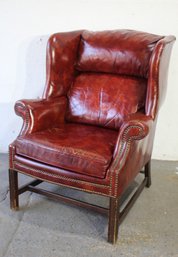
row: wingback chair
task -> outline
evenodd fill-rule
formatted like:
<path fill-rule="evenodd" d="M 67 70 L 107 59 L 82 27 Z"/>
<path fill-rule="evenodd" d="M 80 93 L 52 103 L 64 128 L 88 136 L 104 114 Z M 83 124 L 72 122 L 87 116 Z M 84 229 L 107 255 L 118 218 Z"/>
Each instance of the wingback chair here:
<path fill-rule="evenodd" d="M 116 30 L 99 32 L 79 31 L 53 34 L 49 39 L 47 49 L 47 76 L 45 90 L 41 100 L 20 100 L 15 103 L 15 113 L 23 118 L 23 125 L 20 133 L 16 140 L 9 146 L 9 170 L 10 192 L 10 205 L 12 209 L 19 209 L 19 195 L 27 191 L 39 193 L 60 200 L 107 214 L 109 222 L 108 229 L 108 242 L 115 243 L 117 239 L 118 227 L 144 187 L 151 186 L 150 163 L 158 111 L 163 102 L 166 90 L 168 67 L 172 45 L 175 40 L 175 36 L 160 36 L 132 30 Z M 50 183 L 104 196 L 109 198 L 109 208 L 105 208 L 74 199 L 42 189 L 38 185 L 44 181 Z M 128 202 L 125 208 L 121 210 L 120 198 L 139 173 L 143 176 L 143 180 L 135 193 Z M 36 179 L 28 184 L 18 187 L 18 172 L 27 175 Z"/>

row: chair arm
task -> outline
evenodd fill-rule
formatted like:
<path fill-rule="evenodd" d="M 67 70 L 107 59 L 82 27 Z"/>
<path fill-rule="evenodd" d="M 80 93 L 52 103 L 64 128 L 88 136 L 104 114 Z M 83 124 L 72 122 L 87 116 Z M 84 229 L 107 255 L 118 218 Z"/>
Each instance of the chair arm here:
<path fill-rule="evenodd" d="M 131 115 L 126 119 L 124 120 L 122 125 L 120 129 L 116 144 L 113 156 L 114 160 L 117 155 L 117 159 L 119 154 L 120 158 L 121 157 L 126 146 L 128 144 L 135 140 L 140 140 L 146 137 L 148 134 L 152 126 L 153 120 L 151 116 L 146 116 L 145 114 L 141 113 L 136 113 Z"/>
<path fill-rule="evenodd" d="M 149 158 L 151 149 L 150 146 L 152 143 L 150 142 L 154 129 L 154 125 L 153 120 L 151 116 L 147 116 L 142 113 L 131 114 L 126 120 L 124 120 L 119 132 L 113 156 L 113 160 L 108 171 L 108 176 L 110 177 L 111 191 L 111 195 L 116 196 L 120 195 L 134 178 L 138 173 L 143 166 L 145 162 Z"/>
<path fill-rule="evenodd" d="M 31 100 L 27 100 L 25 99 L 17 101 L 15 105 L 15 111 L 17 115 L 22 117 L 23 121 L 23 125 L 20 134 L 21 135 L 27 134 L 53 127 L 57 126 L 59 124 L 64 122 L 64 118 L 66 107 L 66 98 L 64 97 L 58 97 L 60 98 L 55 98 L 48 100 L 49 99 Z"/>

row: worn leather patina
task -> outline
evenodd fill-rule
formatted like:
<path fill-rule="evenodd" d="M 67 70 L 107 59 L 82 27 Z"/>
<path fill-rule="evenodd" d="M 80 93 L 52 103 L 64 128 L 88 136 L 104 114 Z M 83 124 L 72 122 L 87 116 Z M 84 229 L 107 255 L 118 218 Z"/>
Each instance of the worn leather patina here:
<path fill-rule="evenodd" d="M 16 114 L 23 118 L 23 126 L 18 138 L 9 146 L 10 169 L 20 172 L 45 181 L 115 198 L 121 195 L 151 157 L 158 111 L 164 99 L 166 90 L 167 74 L 171 48 L 175 39 L 173 36 L 166 37 L 130 30 L 117 30 L 100 32 L 78 31 L 54 34 L 49 39 L 47 49 L 47 74 L 46 85 L 42 99 L 38 100 L 21 100 L 16 103 L 15 108 Z"/>

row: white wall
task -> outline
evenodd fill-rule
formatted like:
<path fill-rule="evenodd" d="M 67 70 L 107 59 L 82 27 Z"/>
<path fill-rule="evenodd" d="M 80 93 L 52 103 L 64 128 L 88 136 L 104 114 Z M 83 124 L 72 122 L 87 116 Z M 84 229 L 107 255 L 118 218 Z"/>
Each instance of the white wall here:
<path fill-rule="evenodd" d="M 23 98 L 33 98 L 40 97 L 44 88 L 45 78 L 45 53 L 46 43 L 49 35 L 55 32 L 82 29 L 98 30 L 127 28 L 145 31 L 153 33 L 166 35 L 171 34 L 178 36 L 178 0 L 92 0 L 9 0 L 0 0 L 0 90 L 0 152 L 7 152 L 8 145 L 17 135 L 22 124 L 20 118 L 14 114 L 13 107 L 16 100 Z M 178 42 L 174 46 L 170 65 L 167 97 L 164 105 L 160 113 L 157 129 L 153 157 L 159 159 L 178 160 L 178 120 Z"/>

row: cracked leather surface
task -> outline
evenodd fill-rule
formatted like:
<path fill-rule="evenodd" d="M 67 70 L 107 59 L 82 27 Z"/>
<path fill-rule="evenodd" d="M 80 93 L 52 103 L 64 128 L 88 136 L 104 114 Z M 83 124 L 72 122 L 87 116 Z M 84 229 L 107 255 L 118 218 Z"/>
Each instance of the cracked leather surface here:
<path fill-rule="evenodd" d="M 112 31 L 108 31 L 94 32 L 84 31 L 82 34 L 82 40 L 80 41 L 79 54 L 79 59 L 77 64 L 77 68 L 82 71 L 87 71 L 104 72 L 118 74 L 132 75 L 146 78 L 148 77 L 149 63 L 150 57 L 152 53 L 154 47 L 157 41 L 164 37 L 156 35 L 136 31 L 128 30 L 114 30 Z"/>
<path fill-rule="evenodd" d="M 17 114 L 22 117 L 24 122 L 20 135 L 9 147 L 9 168 L 45 181 L 107 196 L 119 197 L 151 157 L 157 118 L 159 108 L 163 102 L 166 93 L 168 68 L 171 50 L 173 44 L 175 40 L 174 36 L 163 37 L 142 32 L 125 30 L 97 32 L 79 31 L 53 34 L 49 39 L 47 49 L 47 75 L 46 84 L 42 100 L 22 100 L 17 102 L 15 109 Z"/>
<path fill-rule="evenodd" d="M 62 124 L 57 128 L 53 128 L 39 132 L 33 133 L 29 135 L 22 136 L 16 140 L 16 150 L 17 154 L 22 156 L 36 160 L 57 167 L 92 176 L 97 177 L 104 178 L 108 167 L 110 163 L 112 158 L 112 154 L 115 146 L 118 133 L 115 131 L 97 127 L 77 124 L 68 123 L 70 124 Z"/>
<path fill-rule="evenodd" d="M 119 129 L 125 118 L 129 115 L 136 112 L 143 107 L 145 103 L 146 89 L 146 80 L 133 77 L 113 75 L 112 74 L 92 73 L 83 73 L 76 78 L 68 94 L 69 99 L 69 103 L 68 120 L 76 122 L 103 126 L 104 127 Z"/>

